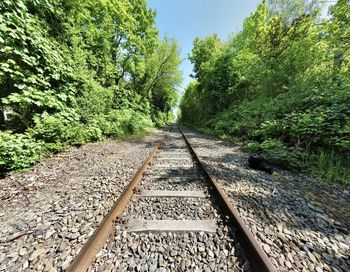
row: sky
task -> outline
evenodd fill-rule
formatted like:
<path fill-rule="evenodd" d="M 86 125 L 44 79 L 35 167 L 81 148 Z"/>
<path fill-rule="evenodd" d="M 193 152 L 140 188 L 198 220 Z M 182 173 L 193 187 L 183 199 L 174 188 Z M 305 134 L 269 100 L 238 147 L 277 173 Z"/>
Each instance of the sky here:
<path fill-rule="evenodd" d="M 203 38 L 214 33 L 218 34 L 221 39 L 226 42 L 230 34 L 239 32 L 242 28 L 244 19 L 257 9 L 257 7 L 261 0 L 148 0 L 148 7 L 157 10 L 156 23 L 162 38 L 166 35 L 177 40 L 181 48 L 182 63 L 180 68 L 183 74 L 184 81 L 180 91 L 183 92 L 185 88 L 192 79 L 190 77 L 193 67 L 188 58 L 188 54 L 192 52 L 193 42 L 196 37 Z M 327 17 L 327 11 L 332 1 L 326 1 L 322 13 L 322 17 Z"/>
<path fill-rule="evenodd" d="M 181 56 L 183 60 L 180 67 L 183 73 L 184 81 L 182 88 L 183 90 L 191 80 L 189 76 L 192 72 L 192 65 L 188 59 L 188 55 L 191 51 L 194 40 L 197 36 L 203 38 L 214 33 L 218 34 L 222 40 L 226 41 L 231 33 L 236 33 L 241 30 L 244 19 L 256 9 L 261 0 L 148 0 L 148 6 L 157 11 L 156 23 L 162 38 L 166 35 L 177 40 L 181 48 Z"/>

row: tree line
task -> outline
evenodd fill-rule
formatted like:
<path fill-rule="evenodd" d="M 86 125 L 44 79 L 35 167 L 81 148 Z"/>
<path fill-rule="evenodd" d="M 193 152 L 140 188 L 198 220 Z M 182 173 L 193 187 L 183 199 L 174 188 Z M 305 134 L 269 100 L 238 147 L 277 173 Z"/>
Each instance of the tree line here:
<path fill-rule="evenodd" d="M 192 51 L 189 57 L 194 66 L 194 81 L 187 87 L 180 103 L 181 121 L 207 133 L 218 135 L 224 139 L 243 142 L 247 150 L 261 153 L 272 162 L 291 169 L 309 169 L 331 181 L 336 181 L 345 184 L 350 184 L 350 90 L 350 2 L 346 0 L 338 0 L 330 7 L 327 17 L 321 16 L 321 1 L 301 1 L 271 0 L 262 2 L 254 12 L 244 21 L 243 28 L 239 33 L 231 35 L 228 41 L 224 42 L 216 35 L 195 39 Z"/>
<path fill-rule="evenodd" d="M 155 11 L 147 7 L 147 0 L 3 0 L 0 5 L 0 172 L 19 169 L 29 166 L 39 159 L 43 154 L 59 151 L 70 145 L 80 145 L 89 141 L 95 141 L 108 137 L 121 137 L 142 131 L 148 127 L 164 124 L 173 118 L 171 109 L 177 102 L 177 89 L 182 80 L 179 65 L 181 61 L 177 42 L 167 37 L 161 39 L 155 24 Z"/>

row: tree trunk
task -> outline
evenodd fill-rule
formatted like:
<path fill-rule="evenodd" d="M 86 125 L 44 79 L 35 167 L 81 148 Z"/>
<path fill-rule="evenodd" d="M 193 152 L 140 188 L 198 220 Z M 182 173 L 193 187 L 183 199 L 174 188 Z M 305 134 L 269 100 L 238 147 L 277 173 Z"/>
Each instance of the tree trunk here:
<path fill-rule="evenodd" d="M 0 105 L 0 129 L 3 129 L 5 122 L 5 117 L 3 105 Z"/>

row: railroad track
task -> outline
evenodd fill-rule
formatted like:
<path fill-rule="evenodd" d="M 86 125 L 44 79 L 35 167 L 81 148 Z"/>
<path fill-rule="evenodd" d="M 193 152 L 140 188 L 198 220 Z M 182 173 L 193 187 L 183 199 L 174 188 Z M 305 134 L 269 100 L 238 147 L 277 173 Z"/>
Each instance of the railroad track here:
<path fill-rule="evenodd" d="M 110 211 L 70 265 L 68 271 L 211 271 L 276 271 L 268 258 L 244 224 L 218 184 L 200 161 L 195 151 L 178 125 L 171 125 L 163 140 L 156 146 L 130 183 L 125 189 Z"/>

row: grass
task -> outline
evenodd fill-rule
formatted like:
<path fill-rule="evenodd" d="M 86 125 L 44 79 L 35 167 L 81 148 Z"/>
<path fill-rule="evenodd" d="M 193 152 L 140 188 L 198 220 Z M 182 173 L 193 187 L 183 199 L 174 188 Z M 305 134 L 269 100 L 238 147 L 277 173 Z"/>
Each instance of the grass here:
<path fill-rule="evenodd" d="M 346 186 L 350 186 L 350 169 L 349 167 L 350 163 L 350 159 L 344 156 L 339 155 L 332 151 L 327 151 L 321 150 L 317 152 L 309 152 L 305 162 L 311 169 L 313 173 L 320 176 L 330 183 L 335 182 L 343 184 Z"/>

